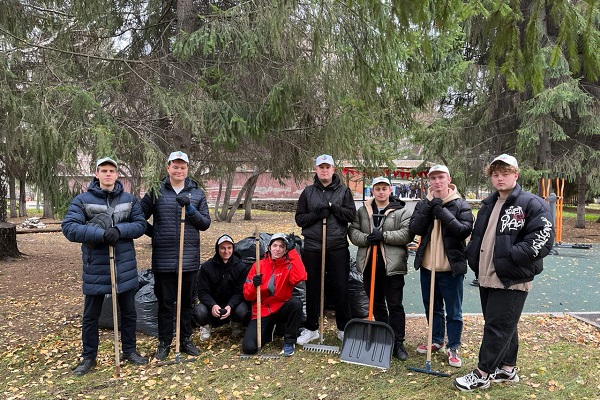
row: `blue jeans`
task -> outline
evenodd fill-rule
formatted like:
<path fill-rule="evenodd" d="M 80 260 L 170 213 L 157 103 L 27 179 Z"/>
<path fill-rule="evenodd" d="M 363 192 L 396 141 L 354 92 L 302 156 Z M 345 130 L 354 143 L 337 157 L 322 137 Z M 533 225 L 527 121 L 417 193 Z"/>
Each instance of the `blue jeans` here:
<path fill-rule="evenodd" d="M 446 272 L 436 272 L 435 277 L 433 315 L 433 332 L 432 341 L 443 345 L 446 329 L 448 338 L 446 347 L 450 349 L 459 349 L 461 342 L 461 338 L 463 326 L 462 313 L 463 287 L 464 275 L 453 276 L 451 271 Z M 423 302 L 426 315 L 429 321 L 429 300 L 430 294 L 431 272 L 425 268 L 420 267 L 420 278 Z"/>

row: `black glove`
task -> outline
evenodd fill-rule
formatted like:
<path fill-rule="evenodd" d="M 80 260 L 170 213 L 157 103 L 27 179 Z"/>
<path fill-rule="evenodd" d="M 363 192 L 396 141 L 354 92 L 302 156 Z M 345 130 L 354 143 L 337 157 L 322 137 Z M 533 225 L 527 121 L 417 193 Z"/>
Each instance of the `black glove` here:
<path fill-rule="evenodd" d="M 431 200 L 428 200 L 428 204 L 432 209 L 436 206 L 438 205 L 441 206 L 443 202 L 441 198 L 438 198 L 436 197 Z"/>
<path fill-rule="evenodd" d="M 253 284 L 256 287 L 260 287 L 262 283 L 262 274 L 258 275 L 256 275 L 252 278 Z"/>
<path fill-rule="evenodd" d="M 112 225 L 112 217 L 106 213 L 104 212 L 103 212 L 95 216 L 89 221 L 88 220 L 87 224 L 93 226 L 97 226 L 105 230 L 109 229 Z"/>
<path fill-rule="evenodd" d="M 186 207 L 190 205 L 190 198 L 188 195 L 184 194 L 183 194 L 176 197 L 176 200 L 181 207 Z"/>
<path fill-rule="evenodd" d="M 115 227 L 112 227 L 105 231 L 104 235 L 104 242 L 108 244 L 109 245 L 115 245 L 119 239 L 120 238 L 120 234 L 119 230 Z"/>
<path fill-rule="evenodd" d="M 335 213 L 338 209 L 339 211 L 340 206 L 339 206 L 336 204 L 330 204 L 329 209 L 331 213 Z"/>
<path fill-rule="evenodd" d="M 439 216 L 443 209 L 442 206 L 442 199 L 440 198 L 435 198 L 428 202 L 431 204 L 431 210 L 433 215 L 437 217 Z"/>
<path fill-rule="evenodd" d="M 382 231 L 375 231 L 373 232 L 367 236 L 367 244 L 372 245 L 378 244 L 379 242 L 383 241 L 384 237 Z"/>
<path fill-rule="evenodd" d="M 329 208 L 327 207 L 321 207 L 317 212 L 317 216 L 319 219 L 323 219 L 328 217 L 330 213 Z"/>

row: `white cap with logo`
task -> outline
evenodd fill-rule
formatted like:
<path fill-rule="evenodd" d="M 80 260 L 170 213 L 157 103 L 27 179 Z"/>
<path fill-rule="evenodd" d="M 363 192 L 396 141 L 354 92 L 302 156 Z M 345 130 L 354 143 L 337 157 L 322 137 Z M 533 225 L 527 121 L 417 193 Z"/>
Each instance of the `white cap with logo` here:
<path fill-rule="evenodd" d="M 389 186 L 391 186 L 389 179 L 383 176 L 379 176 L 379 177 L 374 178 L 372 182 L 372 186 L 374 186 L 377 184 L 384 183 L 388 185 Z"/>
<path fill-rule="evenodd" d="M 438 164 L 436 164 L 429 169 L 428 175 L 429 177 L 432 173 L 439 172 L 440 172 L 448 174 L 449 177 L 450 175 L 449 169 L 444 165 Z"/>
<path fill-rule="evenodd" d="M 228 235 L 224 235 L 220 237 L 217 242 L 217 246 L 225 242 L 229 242 L 233 244 L 235 243 L 233 239 Z"/>
<path fill-rule="evenodd" d="M 96 170 L 103 164 L 109 163 L 113 165 L 114 167 L 118 169 L 118 165 L 117 162 L 110 157 L 105 157 L 96 161 Z"/>
<path fill-rule="evenodd" d="M 322 164 L 328 164 L 332 166 L 334 166 L 334 161 L 331 155 L 323 154 L 322 154 L 315 159 L 315 166 L 318 166 Z"/>
<path fill-rule="evenodd" d="M 515 157 L 511 156 L 507 154 L 502 154 L 498 156 L 490 163 L 493 164 L 500 161 L 516 168 L 518 168 L 518 163 Z"/>
<path fill-rule="evenodd" d="M 187 154 L 181 151 L 175 151 L 169 154 L 168 161 L 169 162 L 176 160 L 181 160 L 189 164 L 189 159 Z"/>

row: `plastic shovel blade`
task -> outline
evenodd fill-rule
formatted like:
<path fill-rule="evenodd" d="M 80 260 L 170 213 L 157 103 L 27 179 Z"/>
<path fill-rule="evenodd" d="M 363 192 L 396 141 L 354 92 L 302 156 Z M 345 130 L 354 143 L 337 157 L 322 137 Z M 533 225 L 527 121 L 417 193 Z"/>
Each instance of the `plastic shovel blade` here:
<path fill-rule="evenodd" d="M 355 364 L 375 367 L 385 369 L 389 369 L 394 345 L 394 333 L 391 327 L 386 323 L 361 319 L 352 319 L 346 325 L 344 332 L 344 338 L 340 355 L 340 361 Z"/>

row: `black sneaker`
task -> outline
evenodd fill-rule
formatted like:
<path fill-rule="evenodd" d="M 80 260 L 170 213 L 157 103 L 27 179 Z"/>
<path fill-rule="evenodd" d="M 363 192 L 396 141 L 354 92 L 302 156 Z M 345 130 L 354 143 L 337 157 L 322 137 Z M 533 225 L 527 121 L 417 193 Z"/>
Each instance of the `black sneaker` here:
<path fill-rule="evenodd" d="M 402 342 L 397 342 L 394 347 L 393 356 L 400 360 L 401 361 L 406 361 L 408 357 L 408 354 Z"/>
<path fill-rule="evenodd" d="M 134 351 L 135 352 L 128 353 L 124 353 L 122 357 L 123 361 L 128 361 L 135 364 L 140 365 L 144 365 L 148 363 L 148 359 L 144 357 L 143 357 L 136 352 Z"/>
<path fill-rule="evenodd" d="M 156 360 L 161 361 L 165 359 L 169 354 L 170 350 L 170 343 L 161 341 L 159 344 L 155 354 L 154 357 Z"/>
<path fill-rule="evenodd" d="M 94 359 L 83 359 L 75 368 L 72 373 L 77 376 L 82 376 L 89 372 L 90 370 L 96 366 L 96 360 Z"/>
<path fill-rule="evenodd" d="M 185 353 L 191 356 L 198 356 L 200 353 L 198 349 L 195 346 L 190 337 L 187 338 L 185 338 L 181 341 L 180 348 L 181 352 Z"/>

